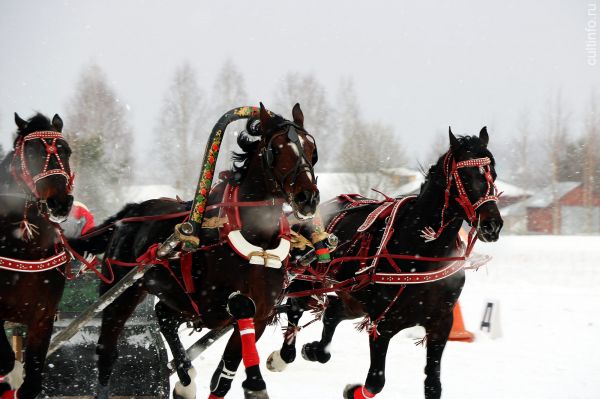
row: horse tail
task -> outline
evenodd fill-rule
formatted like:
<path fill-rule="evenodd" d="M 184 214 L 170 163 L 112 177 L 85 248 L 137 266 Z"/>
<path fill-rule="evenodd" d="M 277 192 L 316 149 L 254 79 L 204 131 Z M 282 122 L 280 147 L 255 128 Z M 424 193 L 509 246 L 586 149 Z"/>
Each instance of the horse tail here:
<path fill-rule="evenodd" d="M 119 225 L 119 221 L 127 216 L 135 216 L 139 213 L 138 211 L 140 204 L 134 203 L 130 203 L 125 205 L 123 209 L 116 214 L 108 218 L 101 224 L 91 229 L 90 231 L 78 238 L 69 240 L 69 245 L 80 254 L 85 252 L 96 255 L 105 252 L 112 237 Z"/>

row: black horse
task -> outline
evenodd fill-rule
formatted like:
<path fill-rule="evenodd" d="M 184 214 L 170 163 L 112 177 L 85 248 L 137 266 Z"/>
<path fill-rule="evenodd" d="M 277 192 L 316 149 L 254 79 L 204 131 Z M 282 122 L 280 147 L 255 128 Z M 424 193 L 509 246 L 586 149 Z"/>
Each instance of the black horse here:
<path fill-rule="evenodd" d="M 415 198 L 400 198 L 379 202 L 353 197 L 339 197 L 322 205 L 320 209 L 329 231 L 339 237 L 339 245 L 326 276 L 338 282 L 352 283 L 344 288 L 339 284 L 338 297 L 331 296 L 323 317 L 324 327 L 321 340 L 306 344 L 301 348 L 304 359 L 325 363 L 332 357 L 328 349 L 339 321 L 366 316 L 364 326 L 369 326 L 371 362 L 365 385 L 347 385 L 343 397 L 350 399 L 372 398 L 383 389 L 385 381 L 385 360 L 390 339 L 403 329 L 417 325 L 423 326 L 426 331 L 427 355 L 425 387 L 425 398 L 432 399 L 441 397 L 440 369 L 442 356 L 453 322 L 453 309 L 463 287 L 465 278 L 463 269 L 446 269 L 447 277 L 436 280 L 434 272 L 460 264 L 450 262 L 462 249 L 457 241 L 460 228 L 465 220 L 472 225 L 471 245 L 476 237 L 485 242 L 497 241 L 503 223 L 496 204 L 497 194 L 494 182 L 496 176 L 494 159 L 487 147 L 489 135 L 484 127 L 478 136 L 455 137 L 450 130 L 450 149 L 429 170 L 419 193 Z M 282 348 L 270 356 L 267 364 L 270 370 L 279 371 L 296 358 L 295 331 L 303 311 L 308 308 L 308 297 L 288 298 L 288 330 Z M 314 283 L 295 280 L 289 288 L 289 293 L 315 289 Z M 411 284 L 401 284 L 400 273 L 413 273 Z M 380 216 L 366 222 L 368 215 L 377 216 L 375 209 L 383 210 Z M 401 202 L 394 219 L 392 214 L 394 205 Z M 418 278 L 435 281 L 415 284 Z M 390 218 L 395 221 L 389 226 Z"/>
<path fill-rule="evenodd" d="M 259 339 L 272 315 L 274 306 L 283 288 L 285 267 L 281 265 L 288 252 L 267 254 L 266 249 L 286 246 L 281 235 L 288 221 L 282 215 L 282 206 L 287 200 L 299 216 L 309 216 L 315 213 L 319 198 L 313 167 L 316 160 L 316 143 L 303 127 L 303 114 L 298 104 L 293 108 L 293 122 L 268 113 L 261 105 L 260 124 L 250 120 L 247 131 L 238 137 L 238 143 L 244 152 L 234 155 L 235 167 L 209 194 L 206 217 L 216 228 L 202 228 L 200 238 L 203 248 L 192 254 L 191 265 L 193 286 L 188 295 L 173 275 L 181 277 L 184 266 L 179 262 L 171 262 L 170 268 L 158 265 L 149 270 L 138 283 L 131 287 L 104 310 L 98 347 L 99 383 L 98 397 L 108 398 L 110 373 L 117 356 L 116 344 L 125 322 L 146 293 L 156 295 L 159 300 L 155 307 L 161 331 L 171 348 L 180 380 L 174 388 L 174 397 L 195 398 L 195 372 L 177 334 L 178 327 L 185 322 L 191 322 L 195 327 L 220 328 L 236 321 L 236 330 L 230 338 L 211 386 L 211 398 L 223 398 L 228 391 L 240 361 L 244 360 L 247 377 L 243 384 L 247 398 L 267 398 L 266 386 L 260 372 L 253 338 Z M 105 258 L 134 263 L 154 243 L 163 242 L 173 231 L 175 224 L 181 222 L 182 217 L 175 219 L 146 221 L 137 223 L 124 223 L 92 238 L 73 243 L 75 248 L 96 253 L 105 252 Z M 124 218 L 151 215 L 177 214 L 189 210 L 190 204 L 167 200 L 152 200 L 139 204 L 131 204 L 96 229 L 101 230 Z M 130 269 L 115 266 L 116 281 Z M 105 291 L 110 287 L 104 284 L 100 290 Z"/>
<path fill-rule="evenodd" d="M 15 112 L 15 119 L 18 129 L 13 149 L 0 164 L 0 393 L 11 398 L 27 399 L 36 397 L 41 390 L 43 368 L 51 335 L 55 313 L 64 288 L 65 278 L 61 272 L 69 258 L 61 247 L 61 240 L 56 224 L 68 216 L 73 200 L 70 194 L 73 180 L 69 164 L 70 148 L 60 133 L 63 125 L 61 118 L 56 114 L 51 121 L 40 113 L 25 122 Z M 27 333 L 24 382 L 17 392 L 2 380 L 15 366 L 15 356 L 4 332 L 5 320 L 27 325 Z"/>

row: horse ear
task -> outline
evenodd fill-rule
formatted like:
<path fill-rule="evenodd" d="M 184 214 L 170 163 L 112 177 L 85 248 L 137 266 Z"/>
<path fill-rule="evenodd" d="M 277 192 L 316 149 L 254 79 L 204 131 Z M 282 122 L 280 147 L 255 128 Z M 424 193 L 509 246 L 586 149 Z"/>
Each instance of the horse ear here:
<path fill-rule="evenodd" d="M 449 127 L 449 135 L 450 147 L 453 151 L 454 150 L 459 147 L 459 143 L 457 138 L 454 135 L 451 130 L 451 127 Z"/>
<path fill-rule="evenodd" d="M 298 102 L 297 102 L 293 108 L 292 113 L 294 123 L 295 123 L 300 126 L 303 127 L 304 117 L 303 113 Z"/>
<path fill-rule="evenodd" d="M 263 127 L 264 127 L 271 117 L 269 114 L 269 113 L 264 106 L 262 102 L 260 104 L 260 120 Z"/>
<path fill-rule="evenodd" d="M 27 127 L 27 122 L 24 120 L 15 112 L 14 115 L 14 119 L 19 131 L 24 131 Z"/>
<path fill-rule="evenodd" d="M 484 126 L 481 130 L 479 134 L 479 137 L 486 148 L 489 142 L 489 137 L 486 126 Z"/>
<path fill-rule="evenodd" d="M 63 121 L 62 120 L 58 114 L 55 114 L 52 120 L 52 125 L 58 132 L 62 132 L 63 125 Z"/>

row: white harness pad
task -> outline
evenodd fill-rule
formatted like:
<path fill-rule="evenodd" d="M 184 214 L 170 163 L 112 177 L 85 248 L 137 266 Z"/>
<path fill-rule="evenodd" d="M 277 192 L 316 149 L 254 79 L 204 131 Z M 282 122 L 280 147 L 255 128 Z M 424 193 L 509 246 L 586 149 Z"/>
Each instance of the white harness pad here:
<path fill-rule="evenodd" d="M 240 255 L 249 260 L 249 263 L 255 265 L 264 265 L 264 266 L 278 269 L 282 267 L 282 262 L 288 257 L 291 248 L 291 244 L 289 240 L 285 238 L 281 238 L 278 247 L 274 249 L 269 249 L 265 250 L 248 242 L 242 235 L 240 230 L 234 230 L 229 232 L 227 237 L 230 244 L 235 251 Z"/>

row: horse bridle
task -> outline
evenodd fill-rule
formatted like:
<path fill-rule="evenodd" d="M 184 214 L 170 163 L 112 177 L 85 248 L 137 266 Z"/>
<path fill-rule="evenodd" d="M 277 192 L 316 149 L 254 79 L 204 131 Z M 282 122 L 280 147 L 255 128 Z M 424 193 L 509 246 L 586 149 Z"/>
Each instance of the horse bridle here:
<path fill-rule="evenodd" d="M 291 187 L 295 184 L 298 177 L 301 173 L 305 171 L 309 173 L 313 182 L 316 182 L 313 165 L 318 159 L 316 144 L 313 137 L 315 147 L 312 160 L 308 160 L 298 134 L 297 130 L 302 131 L 307 136 L 312 137 L 311 135 L 298 125 L 289 121 L 285 121 L 277 126 L 278 129 L 285 129 L 285 131 L 272 135 L 265 145 L 262 149 L 263 168 L 269 176 L 275 183 L 275 190 L 286 196 L 284 186 L 289 177 Z M 286 135 L 291 144 L 294 145 L 298 153 L 298 155 L 295 166 L 288 172 L 282 175 L 280 179 L 277 179 L 273 170 L 274 166 L 275 156 L 273 148 L 273 143 L 274 139 L 283 135 Z"/>
<path fill-rule="evenodd" d="M 498 191 L 491 172 L 491 161 L 489 157 L 475 158 L 457 162 L 451 155 L 452 151 L 448 151 L 444 160 L 444 169 L 446 177 L 445 203 L 443 212 L 447 209 L 452 182 L 454 181 L 459 195 L 455 199 L 463 209 L 471 226 L 475 226 L 477 222 L 476 210 L 486 202 L 498 202 Z M 472 203 L 467 194 L 459 174 L 461 168 L 478 167 L 485 177 L 488 186 L 485 194 L 480 197 L 475 203 Z"/>
<path fill-rule="evenodd" d="M 436 231 L 430 227 L 426 227 L 422 232 L 422 236 L 427 241 L 432 241 L 438 238 L 451 221 L 445 221 L 446 212 L 450 204 L 450 194 L 453 182 L 454 182 L 459 196 L 454 198 L 462 208 L 465 213 L 470 226 L 475 230 L 478 226 L 478 222 L 477 209 L 487 202 L 497 202 L 500 195 L 495 184 L 491 171 L 491 160 L 489 157 L 475 158 L 457 162 L 452 155 L 452 151 L 448 151 L 444 159 L 444 170 L 446 182 L 444 205 L 441 214 L 441 221 L 440 228 Z M 478 167 L 486 179 L 487 185 L 486 193 L 479 198 L 473 204 L 467 194 L 463 183 L 458 172 L 460 169 L 474 167 Z"/>
<path fill-rule="evenodd" d="M 53 175 L 62 175 L 67 181 L 67 192 L 70 194 L 73 188 L 74 174 L 66 171 L 65 166 L 58 153 L 57 140 L 65 140 L 60 132 L 50 131 L 37 131 L 18 138 L 15 146 L 14 155 L 10 167 L 11 173 L 17 182 L 23 181 L 37 200 L 41 199 L 36 187 L 36 182 Z M 43 142 L 46 152 L 46 158 L 43 166 L 40 172 L 32 176 L 26 161 L 25 152 L 25 145 L 30 141 L 39 139 Z M 49 168 L 52 157 L 56 158 L 59 167 Z"/>

